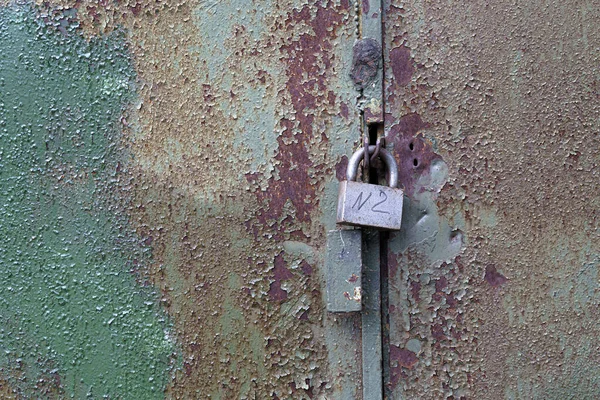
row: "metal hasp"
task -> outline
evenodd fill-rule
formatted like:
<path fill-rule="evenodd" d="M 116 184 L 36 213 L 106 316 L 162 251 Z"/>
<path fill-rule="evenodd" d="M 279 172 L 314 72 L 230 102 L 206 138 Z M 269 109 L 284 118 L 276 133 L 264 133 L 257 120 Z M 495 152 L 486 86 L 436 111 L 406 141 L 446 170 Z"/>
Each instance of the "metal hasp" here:
<path fill-rule="evenodd" d="M 326 254 L 327 276 L 326 284 L 327 292 L 327 310 L 331 312 L 352 312 L 361 311 L 362 307 L 362 234 L 360 230 L 332 230 L 327 233 L 327 250 Z"/>
<path fill-rule="evenodd" d="M 397 165 L 394 157 L 382 147 L 379 153 L 386 165 L 389 172 L 389 187 L 355 181 L 357 174 L 358 165 L 363 156 L 364 148 L 361 148 L 353 154 L 348 163 L 347 174 L 347 180 L 340 182 L 338 198 L 337 219 L 338 224 L 374 227 L 387 230 L 399 230 L 401 225 L 403 200 L 403 191 L 397 188 L 398 174 Z M 369 154 L 375 153 L 376 146 L 369 146 Z"/>

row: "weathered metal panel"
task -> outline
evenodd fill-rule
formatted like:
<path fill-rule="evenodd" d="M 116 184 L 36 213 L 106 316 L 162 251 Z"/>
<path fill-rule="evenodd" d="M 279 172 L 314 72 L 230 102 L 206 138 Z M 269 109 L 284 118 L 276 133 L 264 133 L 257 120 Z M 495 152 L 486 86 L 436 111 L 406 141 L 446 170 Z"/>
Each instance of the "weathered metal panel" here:
<path fill-rule="evenodd" d="M 174 348 L 165 313 L 159 309 L 155 290 L 144 284 L 148 279 L 138 272 L 151 264 L 148 247 L 134 232 L 125 211 L 132 206 L 127 195 L 130 186 L 122 159 L 126 158 L 120 135 L 123 106 L 132 99 L 134 72 L 125 48 L 122 31 L 88 41 L 75 33 L 71 13 L 42 18 L 29 6 L 0 8 L 0 219 L 0 379 L 4 394 L 17 398 L 120 397 L 125 393 L 132 398 L 160 398 L 168 377 L 169 359 Z"/>
<path fill-rule="evenodd" d="M 600 188 L 598 176 L 600 112 L 598 87 L 600 48 L 600 4 L 596 1 L 473 1 L 460 4 L 446 1 L 385 1 L 386 120 L 388 143 L 392 145 L 401 167 L 401 180 L 407 196 L 402 231 L 393 235 L 388 258 L 390 279 L 390 375 L 387 385 L 389 399 L 532 399 L 598 398 L 600 390 L 596 333 L 600 327 L 598 277 L 600 246 L 597 216 Z"/>
<path fill-rule="evenodd" d="M 61 0 L 31 3 L 0 1 L 0 350 L 0 394 L 7 398 L 109 397 L 114 398 L 360 398 L 361 317 L 329 315 L 323 310 L 325 233 L 334 228 L 337 188 L 360 129 L 350 72 L 358 11 L 369 14 L 369 2 L 329 1 L 186 1 L 172 2 Z M 598 156 L 599 4 L 595 2 L 470 2 L 457 7 L 453 2 L 384 2 L 385 120 L 388 144 L 399 161 L 404 192 L 403 229 L 392 237 L 388 259 L 389 312 L 387 394 L 389 398 L 597 398 L 600 390 L 595 333 L 598 329 Z"/>
<path fill-rule="evenodd" d="M 5 391 L 19 396 L 140 398 L 287 399 L 360 397 L 360 316 L 329 316 L 324 310 L 324 256 L 326 231 L 334 229 L 338 179 L 343 177 L 343 154 L 350 154 L 359 136 L 356 91 L 349 76 L 356 30 L 354 5 L 347 0 L 317 1 L 182 1 L 177 2 L 41 0 L 35 6 L 2 2 L 1 100 L 3 184 L 2 237 L 6 242 L 2 260 L 0 299 L 2 306 L 0 381 Z"/>

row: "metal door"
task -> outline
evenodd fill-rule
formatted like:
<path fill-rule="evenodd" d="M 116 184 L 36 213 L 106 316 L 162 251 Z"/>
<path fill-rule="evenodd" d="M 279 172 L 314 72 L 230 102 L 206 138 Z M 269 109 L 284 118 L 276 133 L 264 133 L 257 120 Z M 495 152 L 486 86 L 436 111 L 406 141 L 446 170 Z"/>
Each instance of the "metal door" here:
<path fill-rule="evenodd" d="M 599 142 L 598 65 L 600 54 L 599 3 L 595 1 L 474 1 L 466 2 L 385 0 L 385 85 L 386 133 L 397 157 L 406 194 L 402 232 L 392 235 L 388 250 L 389 296 L 387 308 L 389 325 L 387 393 L 390 399 L 590 399 L 600 396 L 597 337 L 599 316 L 598 272 L 600 245 L 597 216 L 599 202 L 598 155 Z"/>
<path fill-rule="evenodd" d="M 263 399 L 358 398 L 360 387 L 360 315 L 339 318 L 324 312 L 323 256 L 326 230 L 334 229 L 338 176 L 345 155 L 350 154 L 360 139 L 355 89 L 349 75 L 356 32 L 356 7 L 347 0 L 319 1 L 91 1 L 60 0 L 39 2 L 0 2 L 0 113 L 2 178 L 0 277 L 0 384 L 4 398 L 160 398 Z"/>

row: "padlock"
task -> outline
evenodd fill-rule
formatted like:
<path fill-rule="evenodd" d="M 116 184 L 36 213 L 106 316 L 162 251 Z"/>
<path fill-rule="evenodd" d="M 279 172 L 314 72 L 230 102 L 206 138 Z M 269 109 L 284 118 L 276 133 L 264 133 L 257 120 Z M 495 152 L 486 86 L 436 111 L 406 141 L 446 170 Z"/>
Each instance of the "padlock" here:
<path fill-rule="evenodd" d="M 347 180 L 340 182 L 338 198 L 337 219 L 337 224 L 371 227 L 387 230 L 399 230 L 401 225 L 403 198 L 403 191 L 397 187 L 398 181 L 398 171 L 397 164 L 393 156 L 385 148 L 380 148 L 379 155 L 384 162 L 389 172 L 388 186 L 370 184 L 356 181 L 359 164 L 364 154 L 364 146 L 353 154 L 348 163 L 346 175 Z M 376 146 L 372 145 L 369 148 L 369 155 L 375 152 Z"/>

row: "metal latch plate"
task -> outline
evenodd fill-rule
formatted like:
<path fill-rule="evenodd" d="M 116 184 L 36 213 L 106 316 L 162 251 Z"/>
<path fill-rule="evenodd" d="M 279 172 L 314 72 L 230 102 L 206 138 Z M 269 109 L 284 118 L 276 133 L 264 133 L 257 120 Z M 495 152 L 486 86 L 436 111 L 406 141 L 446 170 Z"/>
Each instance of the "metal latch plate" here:
<path fill-rule="evenodd" d="M 348 312 L 361 311 L 362 307 L 362 232 L 359 230 L 335 230 L 328 232 L 327 237 L 326 265 L 327 271 L 327 310 L 331 312 Z"/>

